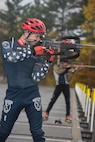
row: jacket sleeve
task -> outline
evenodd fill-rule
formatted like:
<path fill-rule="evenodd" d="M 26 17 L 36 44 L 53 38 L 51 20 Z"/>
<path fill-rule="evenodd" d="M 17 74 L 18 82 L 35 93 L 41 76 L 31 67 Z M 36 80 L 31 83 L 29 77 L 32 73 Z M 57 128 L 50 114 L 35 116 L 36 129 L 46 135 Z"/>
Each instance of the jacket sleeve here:
<path fill-rule="evenodd" d="M 45 77 L 48 72 L 49 66 L 50 68 L 50 63 L 46 62 L 44 64 L 42 63 L 35 63 L 35 64 L 32 74 L 33 81 L 36 82 L 36 83 L 45 78 Z"/>
<path fill-rule="evenodd" d="M 25 48 L 27 47 L 17 47 L 13 48 L 11 47 L 11 43 L 7 41 L 2 42 L 2 46 L 1 44 L 2 48 L 1 47 L 3 57 L 8 61 L 11 62 L 23 61 L 25 58 L 29 58 L 29 57 L 33 56 L 33 52 L 30 47 Z"/>

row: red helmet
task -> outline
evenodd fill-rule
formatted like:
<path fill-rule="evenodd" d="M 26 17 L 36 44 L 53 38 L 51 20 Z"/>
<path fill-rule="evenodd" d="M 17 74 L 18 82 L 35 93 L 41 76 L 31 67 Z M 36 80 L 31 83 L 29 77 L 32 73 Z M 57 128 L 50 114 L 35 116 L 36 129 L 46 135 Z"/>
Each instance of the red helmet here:
<path fill-rule="evenodd" d="M 22 29 L 24 30 L 28 30 L 30 32 L 34 33 L 45 34 L 46 33 L 46 29 L 45 25 L 41 20 L 34 18 L 28 18 L 22 25 Z"/>

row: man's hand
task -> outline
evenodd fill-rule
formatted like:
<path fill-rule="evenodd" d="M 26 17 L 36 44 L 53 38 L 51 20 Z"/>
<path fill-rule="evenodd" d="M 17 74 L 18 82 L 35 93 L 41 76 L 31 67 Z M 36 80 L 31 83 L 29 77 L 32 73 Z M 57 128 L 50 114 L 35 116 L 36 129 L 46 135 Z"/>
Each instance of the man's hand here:
<path fill-rule="evenodd" d="M 56 56 L 52 54 L 54 54 L 54 50 L 52 49 L 47 49 L 46 51 L 48 55 L 49 60 L 48 58 L 47 61 L 50 61 L 48 62 L 52 63 L 55 57 Z"/>
<path fill-rule="evenodd" d="M 43 55 L 46 47 L 42 46 L 36 46 L 34 49 L 34 55 Z"/>

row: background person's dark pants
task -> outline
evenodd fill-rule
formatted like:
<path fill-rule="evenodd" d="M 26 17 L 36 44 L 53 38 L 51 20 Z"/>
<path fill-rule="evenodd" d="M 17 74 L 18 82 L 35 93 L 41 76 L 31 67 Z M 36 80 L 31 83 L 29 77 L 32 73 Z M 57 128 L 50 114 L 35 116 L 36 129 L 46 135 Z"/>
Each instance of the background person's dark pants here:
<path fill-rule="evenodd" d="M 48 114 L 51 110 L 54 104 L 61 93 L 62 91 L 63 93 L 65 98 L 66 106 L 66 116 L 70 115 L 70 93 L 69 84 L 64 84 L 62 85 L 56 85 L 53 95 L 49 104 L 46 110 L 47 113 L 48 111 Z"/>
<path fill-rule="evenodd" d="M 42 115 L 41 100 L 39 92 L 37 87 L 33 86 L 34 87 L 23 88 L 25 89 L 11 88 L 7 89 L 6 96 L 4 100 L 4 104 L 3 108 L 1 121 L 0 124 L 0 142 L 5 142 L 5 141 L 11 132 L 12 129 L 14 124 L 18 117 L 22 109 L 24 108 L 28 118 L 30 127 L 30 130 L 32 134 L 34 142 L 44 142 L 45 140 L 44 136 L 44 132 L 42 130 Z"/>

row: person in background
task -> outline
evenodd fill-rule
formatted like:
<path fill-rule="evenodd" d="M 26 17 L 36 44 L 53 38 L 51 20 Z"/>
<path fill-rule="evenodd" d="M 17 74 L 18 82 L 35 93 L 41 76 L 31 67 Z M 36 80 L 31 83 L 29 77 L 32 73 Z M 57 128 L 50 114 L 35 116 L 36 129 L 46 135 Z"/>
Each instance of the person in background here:
<path fill-rule="evenodd" d="M 6 95 L 4 99 L 4 101 L 1 119 L 0 124 L 0 142 L 5 142 L 11 132 L 15 122 L 17 119 L 22 109 L 24 109 L 26 113 L 29 123 L 30 127 L 30 131 L 34 142 L 44 142 L 45 140 L 44 133 L 42 129 L 42 112 L 41 97 L 39 91 L 38 82 L 45 77 L 46 73 L 47 73 L 50 66 L 53 61 L 55 56 L 53 56 L 54 52 L 51 48 L 46 50 L 45 51 L 46 47 L 42 46 L 40 42 L 41 37 L 46 33 L 46 27 L 44 23 L 39 19 L 33 18 L 28 18 L 23 22 L 22 27 L 23 32 L 20 38 L 16 40 L 15 41 L 13 37 L 11 41 L 3 41 L 1 47 L 3 66 L 6 74 L 8 85 L 8 87 L 6 91 Z M 43 62 L 42 57 L 42 55 L 45 53 L 43 52 L 47 52 L 49 55 L 46 61 Z"/>
<path fill-rule="evenodd" d="M 61 60 L 59 64 L 55 64 L 53 67 L 54 79 L 55 77 L 56 84 L 52 97 L 45 112 L 43 116 L 43 121 L 48 120 L 50 112 L 53 106 L 57 100 L 61 93 L 63 93 L 64 97 L 65 97 L 66 107 L 66 113 L 65 122 L 70 123 L 72 122 L 70 114 L 70 90 L 69 83 L 67 79 L 67 75 L 69 74 L 70 76 L 73 72 L 74 74 L 74 67 L 73 69 L 70 65 L 69 67 L 69 63 L 68 60 L 63 60 L 62 62 Z"/>

